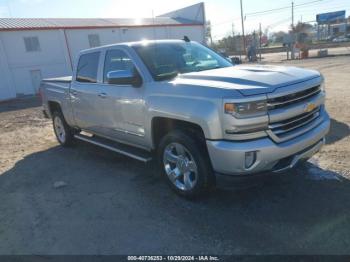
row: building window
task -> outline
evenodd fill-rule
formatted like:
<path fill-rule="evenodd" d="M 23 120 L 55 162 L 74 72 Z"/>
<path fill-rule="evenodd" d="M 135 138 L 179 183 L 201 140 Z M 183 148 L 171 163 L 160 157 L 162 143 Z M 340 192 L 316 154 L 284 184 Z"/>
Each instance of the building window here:
<path fill-rule="evenodd" d="M 38 37 L 24 37 L 25 48 L 27 52 L 31 52 L 40 51 L 41 49 L 40 50 L 40 45 Z"/>
<path fill-rule="evenodd" d="M 91 48 L 100 46 L 101 45 L 100 43 L 100 39 L 98 34 L 89 34 L 88 36 L 89 44 Z"/>

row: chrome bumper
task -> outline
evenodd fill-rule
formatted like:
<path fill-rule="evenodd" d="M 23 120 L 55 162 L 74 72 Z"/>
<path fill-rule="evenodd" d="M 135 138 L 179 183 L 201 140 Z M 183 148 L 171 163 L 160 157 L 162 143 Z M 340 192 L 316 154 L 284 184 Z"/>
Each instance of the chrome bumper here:
<path fill-rule="evenodd" d="M 318 152 L 324 143 L 325 137 L 329 130 L 330 126 L 330 120 L 328 115 L 324 110 L 322 123 L 313 129 L 293 139 L 280 143 L 273 142 L 269 137 L 248 141 L 241 142 L 237 141 L 213 141 L 207 140 L 207 146 L 212 165 L 215 172 L 227 175 L 236 175 L 249 174 L 268 171 L 280 172 L 293 167 L 302 159 L 308 159 L 317 152 Z M 252 151 L 256 151 L 256 160 L 252 166 L 248 168 L 245 168 L 245 154 Z"/>

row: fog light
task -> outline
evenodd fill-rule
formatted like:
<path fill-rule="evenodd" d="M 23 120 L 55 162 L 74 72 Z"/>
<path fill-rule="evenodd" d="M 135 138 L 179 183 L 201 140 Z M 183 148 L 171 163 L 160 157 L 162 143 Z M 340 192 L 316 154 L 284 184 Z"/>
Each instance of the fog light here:
<path fill-rule="evenodd" d="M 246 152 L 245 155 L 245 168 L 247 169 L 249 168 L 255 163 L 256 159 L 256 151 L 252 151 L 250 152 Z"/>

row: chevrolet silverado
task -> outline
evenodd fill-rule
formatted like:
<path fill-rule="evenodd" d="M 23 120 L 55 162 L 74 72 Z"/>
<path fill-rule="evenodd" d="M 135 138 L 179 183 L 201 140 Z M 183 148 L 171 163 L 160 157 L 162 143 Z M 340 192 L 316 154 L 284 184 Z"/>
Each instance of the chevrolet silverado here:
<path fill-rule="evenodd" d="M 198 43 L 186 40 L 168 40 L 146 41 L 116 44 L 81 51 L 72 77 L 67 77 L 43 80 L 41 86 L 44 111 L 53 121 L 53 128 L 59 143 L 64 146 L 71 145 L 76 138 L 145 162 L 156 159 L 162 172 L 170 185 L 180 195 L 191 197 L 204 193 L 215 184 L 220 177 L 249 176 L 256 173 L 269 172 L 280 172 L 294 167 L 299 162 L 307 159 L 321 149 L 330 126 L 330 120 L 324 106 L 325 96 L 323 76 L 317 71 L 298 68 L 262 65 L 241 65 L 235 66 L 214 51 Z"/>

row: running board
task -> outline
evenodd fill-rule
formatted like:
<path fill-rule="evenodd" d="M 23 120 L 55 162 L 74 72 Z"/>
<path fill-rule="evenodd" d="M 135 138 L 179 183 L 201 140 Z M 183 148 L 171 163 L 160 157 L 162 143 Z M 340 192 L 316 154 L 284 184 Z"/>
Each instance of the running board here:
<path fill-rule="evenodd" d="M 132 158 L 146 163 L 152 160 L 152 157 L 150 152 L 137 148 L 127 145 L 123 144 L 100 137 L 96 136 L 92 136 L 92 137 L 80 134 L 77 134 L 73 136 L 77 139 L 96 145 L 104 148 L 121 154 Z"/>

